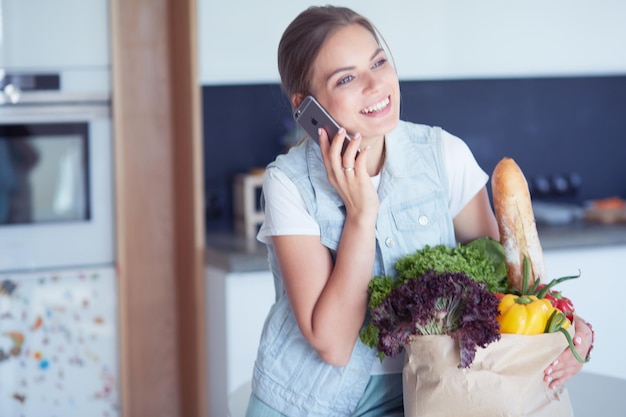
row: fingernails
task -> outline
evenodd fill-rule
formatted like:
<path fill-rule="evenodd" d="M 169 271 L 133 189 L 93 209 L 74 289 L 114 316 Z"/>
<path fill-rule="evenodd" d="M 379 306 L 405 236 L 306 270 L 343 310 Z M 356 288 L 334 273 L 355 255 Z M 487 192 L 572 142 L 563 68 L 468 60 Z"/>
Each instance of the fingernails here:
<path fill-rule="evenodd" d="M 345 129 L 342 127 L 340 127 L 338 131 L 338 134 L 343 134 L 345 133 Z"/>
<path fill-rule="evenodd" d="M 574 342 L 576 345 L 580 345 L 582 342 L 582 338 L 580 336 L 576 336 L 574 340 Z"/>
<path fill-rule="evenodd" d="M 553 369 L 551 368 L 549 368 L 546 373 L 548 375 L 550 375 L 553 371 Z M 551 380 L 551 377 L 550 378 Z"/>
<path fill-rule="evenodd" d="M 559 364 L 559 360 L 558 359 L 554 361 L 552 365 L 553 366 L 557 366 Z"/>
<path fill-rule="evenodd" d="M 357 133 L 354 134 L 354 138 L 352 139 L 359 140 L 361 139 L 361 134 L 357 132 Z"/>
<path fill-rule="evenodd" d="M 320 136 L 322 135 L 322 128 L 318 128 L 317 132 L 319 137 Z"/>
<path fill-rule="evenodd" d="M 553 378 L 550 376 L 549 376 L 546 382 L 549 384 L 552 382 Z"/>

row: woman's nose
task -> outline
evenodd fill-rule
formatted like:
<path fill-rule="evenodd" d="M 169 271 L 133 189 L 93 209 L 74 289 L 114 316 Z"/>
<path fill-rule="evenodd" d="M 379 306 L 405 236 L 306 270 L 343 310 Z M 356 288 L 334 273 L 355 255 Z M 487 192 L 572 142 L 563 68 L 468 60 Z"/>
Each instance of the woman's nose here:
<path fill-rule="evenodd" d="M 363 88 L 364 92 L 368 92 L 369 93 L 377 91 L 377 90 L 381 84 L 380 78 L 376 76 L 377 75 L 371 73 L 367 73 L 367 74 L 363 76 L 364 80 L 364 84 Z"/>

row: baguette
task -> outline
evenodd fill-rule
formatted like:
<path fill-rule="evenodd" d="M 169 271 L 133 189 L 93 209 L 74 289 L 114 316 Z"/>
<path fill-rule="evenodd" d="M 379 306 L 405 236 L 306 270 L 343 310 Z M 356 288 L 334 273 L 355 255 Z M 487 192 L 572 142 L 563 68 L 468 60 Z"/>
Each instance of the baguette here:
<path fill-rule="evenodd" d="M 509 285 L 522 291 L 524 257 L 529 257 L 531 269 L 528 285 L 530 288 L 537 279 L 546 279 L 546 271 L 542 248 L 539 240 L 527 181 L 518 165 L 513 159 L 505 157 L 495 166 L 492 177 L 492 192 L 494 208 L 500 235 L 500 239 L 505 251 Z"/>

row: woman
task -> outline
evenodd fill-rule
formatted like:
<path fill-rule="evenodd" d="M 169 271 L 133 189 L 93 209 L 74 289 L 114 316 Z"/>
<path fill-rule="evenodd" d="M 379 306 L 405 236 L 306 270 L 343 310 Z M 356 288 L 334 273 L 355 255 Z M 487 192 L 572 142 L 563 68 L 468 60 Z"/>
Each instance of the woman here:
<path fill-rule="evenodd" d="M 257 237 L 268 245 L 270 266 L 275 278 L 277 299 L 266 321 L 255 366 L 248 416 L 293 416 L 402 415 L 402 360 L 385 360 L 381 365 L 374 351 L 361 343 L 358 337 L 367 315 L 368 283 L 373 275 L 394 274 L 395 260 L 428 244 L 454 244 L 486 236 L 500 238 L 486 189 L 487 174 L 479 167 L 466 145 L 459 139 L 438 128 L 399 121 L 400 99 L 399 80 L 375 28 L 367 19 L 346 8 L 327 6 L 306 9 L 286 28 L 279 45 L 278 62 L 282 86 L 295 109 L 307 95 L 313 95 L 342 127 L 334 138 L 328 138 L 324 129 L 319 130 L 319 146 L 312 140 L 306 140 L 269 165 L 264 176 L 265 221 Z M 561 384 L 581 368 L 574 358 L 564 353 L 550 371 L 554 384 Z M 346 132 L 352 139 L 342 156 L 341 149 Z"/>

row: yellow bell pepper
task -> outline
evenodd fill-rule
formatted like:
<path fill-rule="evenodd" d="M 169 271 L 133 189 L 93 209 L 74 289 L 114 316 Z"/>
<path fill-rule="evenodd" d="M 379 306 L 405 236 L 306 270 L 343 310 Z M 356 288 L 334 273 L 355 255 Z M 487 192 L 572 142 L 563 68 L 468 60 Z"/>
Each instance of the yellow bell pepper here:
<path fill-rule="evenodd" d="M 501 333 L 508 333 L 528 335 L 532 335 L 544 333 L 549 319 L 554 309 L 549 300 L 545 299 L 540 299 L 533 295 L 525 295 L 505 294 L 501 299 L 498 308 L 501 314 L 496 318 L 500 324 L 500 329 Z"/>

